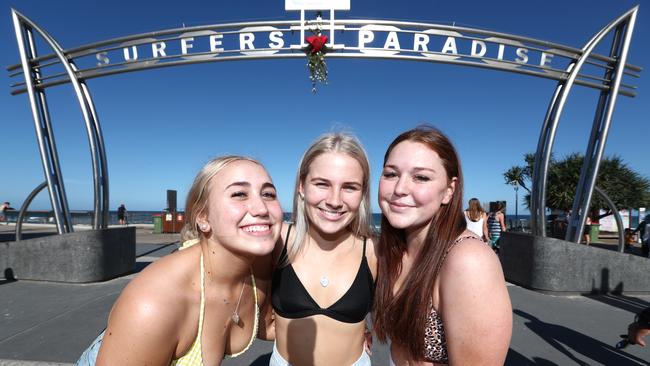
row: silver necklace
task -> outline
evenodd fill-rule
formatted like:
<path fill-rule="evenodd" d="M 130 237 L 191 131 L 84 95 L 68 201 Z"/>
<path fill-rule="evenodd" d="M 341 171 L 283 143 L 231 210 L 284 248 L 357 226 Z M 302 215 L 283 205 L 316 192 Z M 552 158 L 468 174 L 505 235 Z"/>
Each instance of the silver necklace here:
<path fill-rule="evenodd" d="M 327 287 L 329 285 L 330 281 L 326 274 L 324 274 L 320 279 L 320 285 L 323 287 Z"/>
<path fill-rule="evenodd" d="M 243 280 L 242 283 L 242 287 L 238 301 L 234 311 L 232 315 L 231 314 L 231 319 L 234 324 L 239 325 L 240 322 L 239 309 L 240 304 L 244 290 L 245 284 L 245 280 Z"/>

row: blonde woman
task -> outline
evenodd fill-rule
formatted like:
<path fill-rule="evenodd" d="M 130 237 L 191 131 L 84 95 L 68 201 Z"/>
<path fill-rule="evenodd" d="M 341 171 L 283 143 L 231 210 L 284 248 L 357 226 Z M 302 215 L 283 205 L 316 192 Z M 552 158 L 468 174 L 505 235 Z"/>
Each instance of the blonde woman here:
<path fill-rule="evenodd" d="M 77 365 L 95 365 L 111 365 L 193 365 L 220 365 L 224 356 L 241 354 L 250 346 L 258 331 L 259 304 L 265 302 L 265 290 L 270 283 L 270 267 L 265 268 L 254 265 L 254 260 L 271 253 L 279 236 L 282 222 L 282 211 L 276 196 L 276 190 L 267 172 L 259 162 L 245 157 L 227 156 L 212 160 L 203 167 L 196 177 L 187 198 L 186 211 L 187 223 L 183 230 L 184 249 L 162 258 L 148 266 L 124 290 L 111 310 L 107 329 L 79 361 Z"/>
<path fill-rule="evenodd" d="M 365 317 L 372 308 L 376 262 L 370 228 L 371 222 L 369 199 L 369 165 L 364 150 L 354 137 L 341 133 L 323 135 L 309 147 L 301 160 L 296 179 L 293 206 L 293 225 L 285 224 L 282 233 L 282 242 L 275 252 L 278 262 L 272 281 L 272 302 L 275 313 L 275 343 L 270 365 L 276 366 L 299 365 L 370 365 L 370 358 L 365 349 Z"/>
<path fill-rule="evenodd" d="M 487 219 L 487 215 L 481 206 L 480 201 L 476 198 L 471 198 L 468 203 L 468 209 L 464 212 L 467 228 L 474 233 L 484 241 L 488 241 L 487 240 L 489 236 L 488 231 Z"/>

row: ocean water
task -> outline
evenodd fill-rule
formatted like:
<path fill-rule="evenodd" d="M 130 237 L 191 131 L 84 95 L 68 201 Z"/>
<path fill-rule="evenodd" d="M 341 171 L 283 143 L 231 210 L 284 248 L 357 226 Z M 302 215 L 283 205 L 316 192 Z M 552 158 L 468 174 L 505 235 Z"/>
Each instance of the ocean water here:
<path fill-rule="evenodd" d="M 159 211 L 127 211 L 127 220 L 128 224 L 153 224 L 153 215 L 162 213 Z M 31 223 L 54 223 L 52 211 L 28 211 L 25 216 L 24 222 Z M 93 211 L 72 211 L 71 214 L 73 225 L 77 224 L 84 225 L 91 225 L 92 223 Z M 109 225 L 118 225 L 117 211 L 109 211 Z M 15 222 L 18 215 L 18 211 L 10 211 L 6 213 L 6 219 L 10 222 Z"/>
<path fill-rule="evenodd" d="M 161 215 L 162 211 L 127 211 L 127 220 L 128 224 L 153 224 L 153 215 Z M 519 228 L 525 230 L 530 227 L 530 215 L 524 214 L 516 216 L 514 215 L 506 215 L 506 224 L 508 228 Z M 29 211 L 25 217 L 24 222 L 33 223 L 53 223 L 52 211 Z M 72 211 L 71 214 L 73 224 L 92 225 L 92 211 Z M 109 225 L 118 225 L 118 220 L 116 211 L 109 211 Z M 19 211 L 10 211 L 5 213 L 7 221 L 11 222 L 15 222 Z M 381 213 L 372 213 L 373 226 L 379 228 L 381 221 Z M 632 226 L 635 227 L 638 222 L 638 215 L 632 215 L 631 220 Z M 291 213 L 285 211 L 284 216 L 284 220 L 288 222 L 291 218 Z"/>

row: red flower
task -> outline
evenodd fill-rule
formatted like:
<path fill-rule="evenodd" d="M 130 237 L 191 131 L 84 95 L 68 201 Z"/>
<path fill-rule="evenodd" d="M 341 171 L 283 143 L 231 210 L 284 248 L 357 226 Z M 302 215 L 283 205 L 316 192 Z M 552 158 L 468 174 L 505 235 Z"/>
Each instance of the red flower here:
<path fill-rule="evenodd" d="M 311 47 L 311 53 L 314 54 L 320 51 L 327 42 L 328 38 L 328 37 L 323 35 L 319 36 L 313 35 L 305 38 L 307 42 Z"/>

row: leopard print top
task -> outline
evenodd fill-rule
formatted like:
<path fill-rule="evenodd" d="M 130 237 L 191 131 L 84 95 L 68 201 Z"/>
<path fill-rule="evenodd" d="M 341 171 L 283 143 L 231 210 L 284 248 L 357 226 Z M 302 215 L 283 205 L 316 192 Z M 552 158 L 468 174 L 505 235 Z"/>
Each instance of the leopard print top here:
<path fill-rule="evenodd" d="M 442 320 L 436 311 L 435 311 L 431 305 L 431 312 L 430 312 L 426 322 L 424 344 L 425 342 L 425 360 L 435 363 L 448 364 L 448 356 L 444 328 Z"/>
<path fill-rule="evenodd" d="M 449 364 L 448 355 L 444 327 L 442 319 L 433 307 L 431 299 L 429 306 L 431 310 L 427 318 L 425 329 L 425 337 L 424 341 L 425 345 L 425 352 L 424 356 L 427 361 L 442 364 Z M 454 241 L 445 254 L 445 259 L 451 249 L 457 244 L 463 240 L 469 238 L 479 239 L 473 235 L 468 235 L 466 236 L 462 236 Z"/>

